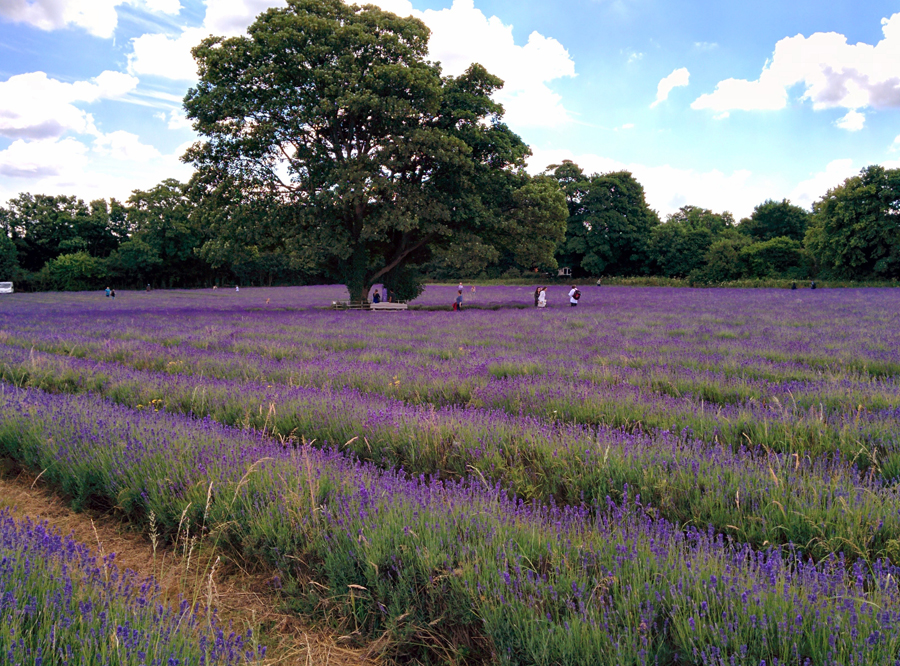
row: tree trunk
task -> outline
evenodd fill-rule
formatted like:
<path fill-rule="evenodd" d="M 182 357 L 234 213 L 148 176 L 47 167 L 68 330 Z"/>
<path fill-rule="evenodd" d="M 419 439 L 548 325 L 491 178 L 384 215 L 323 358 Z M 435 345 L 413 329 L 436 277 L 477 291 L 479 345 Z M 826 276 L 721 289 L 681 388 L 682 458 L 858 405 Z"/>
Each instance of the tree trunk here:
<path fill-rule="evenodd" d="M 354 250 L 349 262 L 349 269 L 346 276 L 347 281 L 346 286 L 350 294 L 350 300 L 354 302 L 360 302 L 368 300 L 368 293 L 371 285 L 367 275 L 368 261 L 368 252 L 362 243 L 358 243 Z"/>

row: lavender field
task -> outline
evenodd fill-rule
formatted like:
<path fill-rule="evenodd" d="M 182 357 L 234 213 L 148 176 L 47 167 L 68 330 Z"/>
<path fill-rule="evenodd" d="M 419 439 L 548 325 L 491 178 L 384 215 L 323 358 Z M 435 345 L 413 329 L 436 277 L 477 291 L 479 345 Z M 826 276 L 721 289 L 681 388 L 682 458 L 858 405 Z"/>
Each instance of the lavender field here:
<path fill-rule="evenodd" d="M 900 440 L 900 293 L 896 290 L 709 290 L 585 287 L 578 308 L 569 308 L 563 287 L 550 287 L 547 309 L 535 310 L 531 287 L 482 287 L 466 292 L 463 312 L 449 311 L 456 287 L 431 286 L 406 312 L 338 312 L 327 306 L 347 296 L 342 287 L 120 293 L 115 301 L 100 294 L 14 294 L 0 300 L 0 455 L 40 473 L 76 505 L 109 509 L 145 528 L 152 511 L 162 536 L 172 538 L 184 513 L 209 529 L 223 549 L 274 573 L 289 606 L 344 633 L 377 640 L 384 657 L 396 661 L 538 664 L 900 664 L 900 590 Z"/>

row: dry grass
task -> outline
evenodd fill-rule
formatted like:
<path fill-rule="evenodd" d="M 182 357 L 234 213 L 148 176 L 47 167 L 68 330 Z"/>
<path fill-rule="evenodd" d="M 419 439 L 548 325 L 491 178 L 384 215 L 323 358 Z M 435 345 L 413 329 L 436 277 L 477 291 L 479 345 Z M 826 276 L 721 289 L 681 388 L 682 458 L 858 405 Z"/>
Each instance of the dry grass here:
<path fill-rule="evenodd" d="M 261 642 L 267 646 L 267 657 L 259 666 L 292 665 L 315 666 L 373 666 L 376 662 L 366 657 L 373 649 L 349 649 L 338 645 L 333 637 L 311 628 L 295 616 L 279 612 L 280 601 L 265 576 L 250 574 L 233 563 L 216 562 L 216 553 L 193 552 L 186 556 L 180 545 L 170 549 L 154 548 L 147 535 L 137 533 L 111 516 L 91 512 L 75 513 L 62 500 L 43 485 L 40 479 L 23 472 L 6 473 L 0 468 L 0 509 L 9 508 L 14 517 L 46 521 L 62 533 L 90 546 L 97 553 L 116 553 L 115 561 L 119 567 L 131 569 L 142 575 L 156 577 L 168 599 L 198 599 L 203 607 L 209 602 L 217 609 L 220 620 L 231 624 L 236 631 L 244 631 L 249 627 L 261 636 Z"/>

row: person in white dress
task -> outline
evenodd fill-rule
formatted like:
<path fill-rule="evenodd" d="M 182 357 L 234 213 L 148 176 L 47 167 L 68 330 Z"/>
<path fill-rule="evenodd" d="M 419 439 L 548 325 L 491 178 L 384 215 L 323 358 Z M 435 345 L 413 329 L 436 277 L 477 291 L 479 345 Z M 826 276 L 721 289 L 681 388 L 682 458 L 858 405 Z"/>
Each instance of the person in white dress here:
<path fill-rule="evenodd" d="M 542 287 L 540 291 L 538 298 L 538 308 L 545 308 L 547 304 L 546 297 L 546 287 Z"/>

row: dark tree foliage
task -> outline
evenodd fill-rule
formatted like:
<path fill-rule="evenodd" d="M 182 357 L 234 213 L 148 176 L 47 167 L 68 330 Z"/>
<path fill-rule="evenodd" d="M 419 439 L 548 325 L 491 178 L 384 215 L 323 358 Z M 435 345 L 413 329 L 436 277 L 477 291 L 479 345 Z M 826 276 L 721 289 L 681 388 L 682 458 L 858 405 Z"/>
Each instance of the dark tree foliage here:
<path fill-rule="evenodd" d="M 522 191 L 530 182 L 523 169 L 528 147 L 501 122 L 502 110 L 490 97 L 503 83 L 476 64 L 460 77 L 442 77 L 438 66 L 426 61 L 429 31 L 419 20 L 398 17 L 373 6 L 355 7 L 338 0 L 288 0 L 287 7 L 265 11 L 248 30 L 248 36 L 228 39 L 210 37 L 194 50 L 201 81 L 185 98 L 186 113 L 206 142 L 195 146 L 187 156 L 200 170 L 200 182 L 222 202 L 233 201 L 239 210 L 218 213 L 214 218 L 217 240 L 205 252 L 221 261 L 243 249 L 253 215 L 265 210 L 276 250 L 296 267 L 319 271 L 348 285 L 353 299 L 364 299 L 372 283 L 383 282 L 404 298 L 417 294 L 422 278 L 419 268 L 437 250 L 452 251 L 453 242 L 473 240 L 494 247 L 499 238 L 516 253 L 521 246 L 513 236 L 553 237 L 564 218 L 547 220 L 547 210 L 528 209 L 537 202 L 544 206 L 544 192 Z M 528 260 L 553 262 L 551 256 L 531 256 Z"/>
<path fill-rule="evenodd" d="M 849 178 L 841 185 L 832 189 L 820 200 L 814 204 L 811 224 L 806 236 L 806 246 L 818 262 L 823 274 L 847 279 L 890 278 L 900 277 L 900 169 L 886 169 L 876 164 L 863 169 L 859 175 Z"/>
<path fill-rule="evenodd" d="M 786 237 L 778 237 L 765 241 L 751 244 L 741 249 L 740 260 L 744 268 L 745 277 L 756 278 L 781 277 L 800 278 L 807 277 L 810 262 L 806 252 L 799 241 Z"/>
<path fill-rule="evenodd" d="M 577 165 L 568 160 L 560 165 L 552 165 L 549 170 L 565 192 L 569 214 L 565 241 L 557 251 L 558 261 L 586 275 L 637 275 L 645 272 L 650 259 L 649 246 L 652 231 L 659 223 L 658 215 L 647 206 L 643 188 L 629 171 L 615 172 L 587 177 Z"/>
<path fill-rule="evenodd" d="M 112 236 L 103 229 L 97 229 L 97 220 L 92 218 L 90 209 L 83 201 L 71 196 L 32 195 L 25 193 L 8 202 L 7 209 L 9 232 L 17 250 L 19 263 L 24 270 L 37 271 L 47 262 L 63 254 L 93 249 L 99 252 L 106 250 L 105 236 Z"/>
<path fill-rule="evenodd" d="M 116 261 L 118 267 L 133 270 L 135 275 L 140 275 L 139 285 L 146 280 L 158 286 L 171 287 L 198 286 L 210 278 L 210 267 L 199 255 L 196 249 L 209 239 L 209 231 L 202 224 L 202 220 L 193 215 L 198 205 L 192 195 L 190 184 L 184 184 L 174 179 L 167 179 L 148 191 L 135 190 L 128 201 L 128 224 L 132 231 L 131 239 L 120 247 Z"/>
<path fill-rule="evenodd" d="M 734 220 L 729 212 L 718 214 L 710 210 L 692 206 L 685 206 L 675 213 L 668 216 L 667 221 L 653 229 L 650 241 L 650 252 L 653 264 L 651 273 L 668 277 L 686 277 L 696 270 L 700 270 L 704 267 L 707 254 L 715 240 L 731 229 L 733 234 Z"/>
<path fill-rule="evenodd" d="M 740 221 L 738 230 L 758 241 L 767 241 L 780 237 L 785 237 L 801 243 L 804 239 L 810 214 L 802 208 L 793 205 L 785 198 L 780 202 L 769 200 L 755 207 L 751 216 Z"/>
<path fill-rule="evenodd" d="M 15 245 L 9 236 L 6 221 L 7 210 L 0 208 L 0 281 L 11 281 L 17 279 L 19 272 L 18 254 Z"/>

